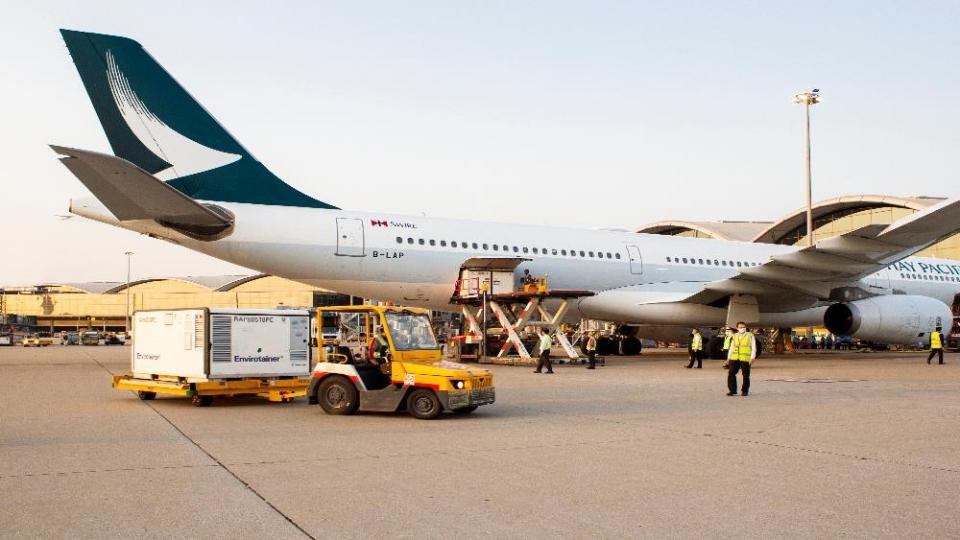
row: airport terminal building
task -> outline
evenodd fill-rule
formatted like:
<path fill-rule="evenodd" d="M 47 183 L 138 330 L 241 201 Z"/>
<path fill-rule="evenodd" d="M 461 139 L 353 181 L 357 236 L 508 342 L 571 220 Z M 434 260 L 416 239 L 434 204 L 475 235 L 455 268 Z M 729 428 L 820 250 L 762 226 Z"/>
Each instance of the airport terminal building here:
<path fill-rule="evenodd" d="M 168 309 L 204 307 L 239 308 L 315 307 L 326 305 L 361 303 L 361 299 L 335 293 L 278 277 L 260 274 L 143 279 L 131 282 L 128 290 L 126 283 L 106 282 L 43 284 L 20 287 L 6 287 L 0 290 L 0 324 L 8 324 L 17 328 L 56 331 L 82 330 L 87 328 L 106 331 L 120 331 L 125 329 L 128 297 L 130 313 L 143 309 Z"/>
<path fill-rule="evenodd" d="M 878 224 L 888 224 L 913 213 L 942 202 L 943 198 L 919 196 L 915 197 L 903 197 L 876 195 L 841 196 L 813 204 L 814 241 L 847 233 L 867 225 Z M 801 208 L 773 222 L 743 221 L 702 222 L 696 221 L 671 220 L 654 223 L 635 229 L 639 233 L 646 233 L 789 245 L 806 245 L 806 208 Z M 916 254 L 921 256 L 960 260 L 960 235 L 953 235 Z"/>

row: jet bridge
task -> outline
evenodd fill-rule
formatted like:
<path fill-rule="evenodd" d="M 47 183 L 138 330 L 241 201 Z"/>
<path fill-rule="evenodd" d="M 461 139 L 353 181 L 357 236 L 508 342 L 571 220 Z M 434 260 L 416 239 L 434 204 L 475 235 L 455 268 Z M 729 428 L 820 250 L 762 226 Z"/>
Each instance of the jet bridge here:
<path fill-rule="evenodd" d="M 569 360 L 575 362 L 580 360 L 580 355 L 559 328 L 568 310 L 570 300 L 595 295 L 593 291 L 585 290 L 549 289 L 547 277 L 539 277 L 536 284 L 519 287 L 515 277 L 515 269 L 529 258 L 502 257 L 498 258 L 473 258 L 463 262 L 451 302 L 460 305 L 464 320 L 464 333 L 460 338 L 463 345 L 477 345 L 476 359 L 481 362 L 488 361 L 490 357 L 485 336 L 490 336 L 490 329 L 499 335 L 501 344 L 493 361 L 508 363 L 512 361 L 532 361 L 530 351 L 522 336 L 532 328 L 541 328 L 550 333 Z M 551 313 L 543 303 L 550 299 L 560 300 L 558 307 Z M 498 326 L 490 326 L 491 319 L 488 314 L 492 314 Z M 467 354 L 460 357 L 466 359 L 474 355 Z"/>

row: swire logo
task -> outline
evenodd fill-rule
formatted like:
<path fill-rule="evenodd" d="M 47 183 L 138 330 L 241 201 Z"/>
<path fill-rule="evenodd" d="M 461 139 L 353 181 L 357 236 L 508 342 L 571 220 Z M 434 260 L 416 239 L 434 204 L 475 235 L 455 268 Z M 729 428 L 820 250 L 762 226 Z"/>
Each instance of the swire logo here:
<path fill-rule="evenodd" d="M 383 220 L 371 219 L 370 222 L 371 226 L 376 227 L 388 227 L 401 228 L 414 229 L 418 228 L 416 224 L 409 222 L 403 222 Z"/>

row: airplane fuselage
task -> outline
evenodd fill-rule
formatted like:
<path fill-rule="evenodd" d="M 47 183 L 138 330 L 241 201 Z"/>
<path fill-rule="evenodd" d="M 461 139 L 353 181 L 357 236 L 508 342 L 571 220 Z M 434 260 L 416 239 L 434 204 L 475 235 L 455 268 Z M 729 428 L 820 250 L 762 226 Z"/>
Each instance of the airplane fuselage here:
<path fill-rule="evenodd" d="M 682 302 L 709 283 L 736 276 L 743 268 L 762 265 L 772 256 L 798 250 L 792 246 L 738 242 L 626 232 L 510 224 L 349 211 L 216 202 L 236 214 L 236 225 L 230 237 L 208 242 L 190 239 L 152 222 L 118 222 L 96 199 L 88 199 L 71 204 L 72 213 L 160 237 L 227 261 L 263 272 L 346 294 L 439 310 L 455 310 L 450 301 L 462 263 L 471 257 L 520 257 L 528 259 L 517 268 L 517 274 L 528 268 L 534 275 L 547 277 L 551 288 L 593 290 L 597 296 L 580 299 L 572 307 L 570 316 L 639 324 L 720 326 L 725 323 L 725 308 Z M 960 288 L 960 263 L 913 256 L 862 279 L 858 286 L 872 294 L 914 294 L 932 297 L 950 305 Z M 761 325 L 820 325 L 826 303 L 808 302 L 761 313 Z"/>

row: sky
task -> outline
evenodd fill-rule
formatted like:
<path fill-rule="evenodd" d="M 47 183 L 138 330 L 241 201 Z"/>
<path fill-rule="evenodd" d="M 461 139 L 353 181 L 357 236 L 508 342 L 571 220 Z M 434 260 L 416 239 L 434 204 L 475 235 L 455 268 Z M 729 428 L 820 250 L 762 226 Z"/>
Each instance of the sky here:
<path fill-rule="evenodd" d="M 819 87 L 823 101 L 812 109 L 814 200 L 864 193 L 960 197 L 960 90 L 958 2 L 721 2 L 564 1 L 250 2 L 241 1 L 57 2 L 7 0 L 0 25 L 0 285 L 87 281 L 123 281 L 126 275 L 125 251 L 133 251 L 133 278 L 251 272 L 207 256 L 78 217 L 63 219 L 70 198 L 89 194 L 57 160 L 48 143 L 107 152 L 111 151 L 57 29 L 66 28 L 122 35 L 136 39 L 252 153 L 282 179 L 314 197 L 346 209 L 588 228 L 634 228 L 660 220 L 772 220 L 805 204 L 802 108 L 790 102 L 796 92 Z"/>

